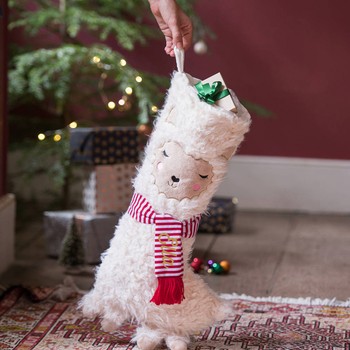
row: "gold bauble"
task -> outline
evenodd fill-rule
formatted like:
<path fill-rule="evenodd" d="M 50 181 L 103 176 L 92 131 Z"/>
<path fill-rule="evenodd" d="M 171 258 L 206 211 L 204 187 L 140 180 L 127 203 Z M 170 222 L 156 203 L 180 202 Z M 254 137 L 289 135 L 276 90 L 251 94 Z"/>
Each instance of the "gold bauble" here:
<path fill-rule="evenodd" d="M 225 260 L 224 260 L 220 262 L 220 265 L 223 269 L 225 273 L 228 273 L 230 270 L 230 265 L 229 261 Z"/>

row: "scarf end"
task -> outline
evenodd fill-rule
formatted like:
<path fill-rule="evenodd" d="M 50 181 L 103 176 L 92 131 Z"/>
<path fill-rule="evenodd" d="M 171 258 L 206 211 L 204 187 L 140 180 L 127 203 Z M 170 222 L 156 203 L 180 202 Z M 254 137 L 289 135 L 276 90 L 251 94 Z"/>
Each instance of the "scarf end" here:
<path fill-rule="evenodd" d="M 179 304 L 183 301 L 184 297 L 184 287 L 183 280 L 181 276 L 177 277 L 158 277 L 158 286 L 155 292 L 153 297 L 150 301 L 157 305 L 166 304 L 171 305 L 175 304 Z"/>

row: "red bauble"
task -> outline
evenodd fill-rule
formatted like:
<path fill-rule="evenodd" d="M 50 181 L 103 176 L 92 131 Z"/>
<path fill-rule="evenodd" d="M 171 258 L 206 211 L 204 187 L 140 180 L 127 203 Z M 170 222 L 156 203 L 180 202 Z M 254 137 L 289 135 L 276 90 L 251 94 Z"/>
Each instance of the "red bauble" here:
<path fill-rule="evenodd" d="M 192 262 L 191 263 L 191 267 L 193 268 L 194 272 L 199 273 L 203 266 L 203 260 L 202 260 L 198 258 L 194 258 Z"/>

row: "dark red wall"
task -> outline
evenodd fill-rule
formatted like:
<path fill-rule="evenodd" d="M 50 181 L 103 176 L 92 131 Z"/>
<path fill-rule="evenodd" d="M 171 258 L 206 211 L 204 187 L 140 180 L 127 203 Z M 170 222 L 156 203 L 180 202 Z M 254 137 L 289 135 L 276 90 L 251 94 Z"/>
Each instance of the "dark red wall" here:
<path fill-rule="evenodd" d="M 216 40 L 208 42 L 210 51 L 207 55 L 201 56 L 191 52 L 187 53 L 185 69 L 189 73 L 201 79 L 220 71 L 228 84 L 240 97 L 262 105 L 274 113 L 273 118 L 265 119 L 253 116 L 252 128 L 240 152 L 242 154 L 275 156 L 350 159 L 350 115 L 349 111 L 350 95 L 350 0 L 297 0 L 289 1 L 271 0 L 267 1 L 255 0 L 222 0 L 218 1 L 200 0 L 197 7 L 203 21 L 211 27 L 217 36 Z M 163 55 L 163 43 L 154 43 L 153 47 L 139 49 L 137 56 L 130 57 L 130 61 L 151 71 L 168 74 L 174 66 L 174 60 Z"/>
<path fill-rule="evenodd" d="M 219 71 L 223 74 L 226 84 L 236 92 L 239 97 L 259 104 L 273 112 L 273 117 L 267 119 L 253 115 L 252 128 L 240 150 L 241 154 L 292 157 L 328 158 L 333 159 L 350 159 L 350 115 L 349 111 L 350 95 L 350 24 L 349 20 L 350 8 L 350 0 L 293 0 L 288 1 L 274 0 L 197 0 L 197 10 L 204 23 L 210 26 L 217 36 L 217 40 L 208 40 L 209 52 L 205 55 L 197 55 L 190 49 L 186 55 L 185 70 L 197 78 L 205 78 Z M 125 53 L 130 63 L 152 72 L 169 75 L 175 67 L 175 60 L 164 54 L 164 43 L 156 41 L 147 47 L 139 47 L 131 53 Z"/>

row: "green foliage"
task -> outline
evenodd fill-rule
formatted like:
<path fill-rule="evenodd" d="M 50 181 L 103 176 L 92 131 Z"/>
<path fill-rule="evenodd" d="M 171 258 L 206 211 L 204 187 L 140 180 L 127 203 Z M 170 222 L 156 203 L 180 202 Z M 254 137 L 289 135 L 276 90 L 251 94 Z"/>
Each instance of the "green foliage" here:
<path fill-rule="evenodd" d="M 54 210 L 61 209 L 66 209 L 72 205 L 79 205 L 80 203 L 76 203 L 76 199 L 70 197 L 70 186 L 82 180 L 80 175 L 74 174 L 70 161 L 69 134 L 68 129 L 60 129 L 48 133 L 44 141 L 26 141 L 21 144 L 13 147 L 14 155 L 16 155 L 16 172 L 11 174 L 10 180 L 14 191 L 27 193 L 35 201 L 35 196 L 38 190 L 49 203 L 49 207 Z M 61 137 L 60 141 L 54 141 L 55 134 Z M 48 210 L 47 203 L 45 210 Z"/>
<path fill-rule="evenodd" d="M 83 243 L 82 239 L 78 230 L 75 217 L 73 216 L 71 221 L 68 226 L 66 234 L 62 244 L 62 247 L 59 258 L 59 262 L 63 265 L 67 267 L 74 267 L 79 266 L 84 264 L 85 257 Z"/>
<path fill-rule="evenodd" d="M 46 137 L 46 139 L 40 142 L 35 142 L 35 144 L 26 148 L 22 153 L 20 161 L 22 168 L 25 172 L 23 178 L 25 180 L 31 180 L 32 178 L 41 174 L 46 174 L 52 181 L 52 185 L 57 188 L 62 188 L 66 178 L 69 177 L 70 167 L 70 159 L 68 134 L 68 130 L 60 130 L 60 134 L 61 138 L 60 142 L 53 141 L 53 135 Z"/>
<path fill-rule="evenodd" d="M 137 70 L 129 65 L 122 67 L 119 63 L 123 56 L 117 48 L 113 50 L 104 43 L 107 39 L 117 47 L 132 51 L 136 44 L 146 44 L 148 40 L 157 37 L 162 37 L 150 12 L 148 0 L 99 0 L 91 2 L 82 0 L 38 0 L 34 1 L 24 0 L 10 1 L 11 14 L 10 29 L 21 28 L 26 35 L 35 36 L 51 35 L 49 43 L 44 48 L 28 47 L 26 52 L 17 53 L 11 59 L 9 77 L 10 108 L 29 102 L 44 103 L 50 112 L 61 118 L 63 124 L 69 122 L 69 112 L 77 103 L 84 104 L 94 100 L 94 108 L 98 108 L 97 99 L 91 99 L 91 94 L 94 90 L 97 97 L 99 93 L 98 83 L 102 72 L 106 77 L 111 91 L 119 91 L 122 95 L 126 86 L 132 86 L 138 109 L 132 111 L 139 115 L 139 122 L 146 123 L 149 119 L 150 107 L 160 101 L 163 89 L 169 84 L 169 79 Z M 195 31 L 205 32 L 193 8 L 194 0 L 178 2 L 193 19 L 196 24 Z M 135 78 L 138 74 L 143 77 L 143 84 L 135 84 Z M 102 60 L 97 64 L 91 61 L 95 55 Z M 99 105 L 100 110 L 106 108 L 105 101 Z M 86 37 L 91 44 L 85 45 Z"/>
<path fill-rule="evenodd" d="M 48 8 L 43 8 L 39 11 L 23 11 L 20 19 L 13 21 L 10 25 L 10 30 L 19 27 L 27 28 L 30 35 L 35 35 L 43 27 L 48 27 L 53 33 L 58 33 L 64 29 L 68 38 L 76 38 L 79 32 L 84 29 L 97 33 L 100 40 L 106 40 L 109 35 L 113 36 L 120 45 L 124 48 L 130 50 L 134 49 L 136 43 L 146 44 L 147 39 L 155 37 L 159 35 L 159 31 L 147 26 L 113 16 L 101 15 L 100 11 L 97 12 L 93 9 L 86 9 L 71 5 L 62 12 L 58 9 L 51 6 Z"/>
<path fill-rule="evenodd" d="M 23 8 L 18 19 L 12 21 L 9 25 L 9 29 L 11 30 L 19 27 L 23 27 L 29 35 L 36 35 L 40 29 L 52 23 L 59 23 L 61 15 L 57 8 L 53 7 L 44 8 L 39 11 L 25 11 Z"/>
<path fill-rule="evenodd" d="M 31 98 L 40 101 L 47 99 L 55 101 L 57 111 L 62 111 L 69 101 L 71 91 L 80 91 L 81 97 L 89 90 L 81 91 L 81 84 L 85 84 L 96 85 L 101 74 L 105 74 L 112 79 L 114 89 L 118 88 L 123 92 L 127 86 L 132 87 L 139 102 L 140 114 L 149 114 L 149 107 L 156 103 L 159 90 L 159 86 L 166 86 L 167 80 L 158 76 L 140 72 L 128 65 L 122 67 L 119 62 L 124 56 L 103 45 L 97 45 L 86 47 L 69 44 L 65 44 L 58 48 L 50 49 L 40 49 L 33 52 L 16 55 L 14 60 L 15 69 L 9 71 L 9 96 L 12 104 L 21 103 L 25 99 Z M 140 74 L 143 78 L 143 84 L 138 84 L 134 78 Z M 97 64 L 92 60 L 97 56 L 101 61 Z"/>
<path fill-rule="evenodd" d="M 72 180 L 72 172 L 69 160 L 69 144 L 65 128 L 70 121 L 78 119 L 73 113 L 77 106 L 84 106 L 85 119 L 93 119 L 96 112 L 114 117 L 113 124 L 124 124 L 146 123 L 150 122 L 151 106 L 159 104 L 169 83 L 169 79 L 138 70 L 129 64 L 124 65 L 120 63 L 123 58 L 122 50 L 134 50 L 137 44 L 145 45 L 150 39 L 162 36 L 149 9 L 148 0 L 98 0 L 94 1 L 78 0 L 10 0 L 10 30 L 18 30 L 25 38 L 26 44 L 19 48 L 11 47 L 9 78 L 10 124 L 13 117 L 26 123 L 28 104 L 31 111 L 35 105 L 38 112 L 35 120 L 39 120 L 42 115 L 53 120 L 52 125 L 55 130 L 52 134 L 61 133 L 62 139 L 58 142 L 53 142 L 51 132 L 45 132 L 49 137 L 32 147 L 24 146 L 22 163 L 23 181 L 40 174 L 47 174 L 53 181 L 53 187 L 61 188 L 62 208 L 66 208 L 69 201 L 69 186 Z M 132 96 L 128 96 L 132 106 L 129 112 L 107 111 L 108 96 L 125 96 L 125 87 L 131 87 L 133 91 Z M 195 32 L 205 32 L 193 8 L 195 0 L 178 0 L 179 5 L 192 16 L 196 24 Z M 134 81 L 137 75 L 142 77 L 142 83 Z M 17 118 L 24 108 L 25 112 L 22 118 Z M 42 123 L 46 129 L 48 123 Z"/>

